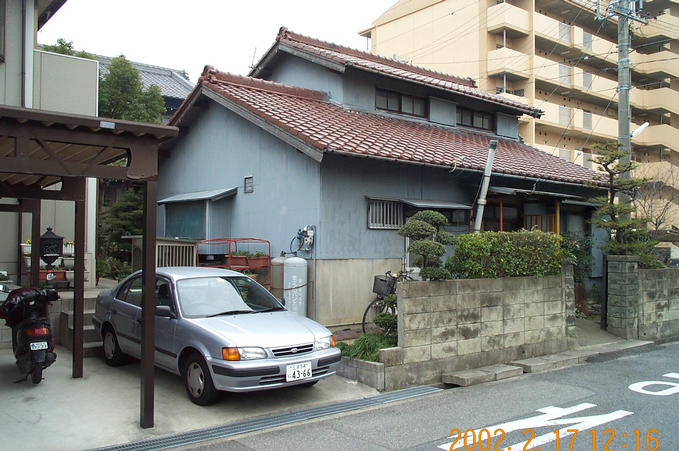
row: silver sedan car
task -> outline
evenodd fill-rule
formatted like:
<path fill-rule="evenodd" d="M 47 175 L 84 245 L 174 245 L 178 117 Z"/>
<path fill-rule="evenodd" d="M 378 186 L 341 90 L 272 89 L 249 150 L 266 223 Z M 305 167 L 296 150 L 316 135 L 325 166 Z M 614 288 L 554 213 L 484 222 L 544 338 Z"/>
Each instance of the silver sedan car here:
<path fill-rule="evenodd" d="M 320 379 L 334 374 L 341 357 L 330 331 L 314 321 L 289 311 L 261 285 L 240 273 L 224 269 L 201 267 L 169 267 L 157 269 L 155 323 L 155 365 L 183 377 L 189 398 L 196 404 L 207 405 L 217 400 L 218 391 L 256 391 L 294 385 L 313 385 Z M 125 279 L 115 288 L 101 292 L 97 299 L 93 323 L 103 342 L 105 360 L 109 365 L 117 366 L 127 362 L 127 356 L 141 358 L 141 314 L 142 280 L 139 270 Z"/>

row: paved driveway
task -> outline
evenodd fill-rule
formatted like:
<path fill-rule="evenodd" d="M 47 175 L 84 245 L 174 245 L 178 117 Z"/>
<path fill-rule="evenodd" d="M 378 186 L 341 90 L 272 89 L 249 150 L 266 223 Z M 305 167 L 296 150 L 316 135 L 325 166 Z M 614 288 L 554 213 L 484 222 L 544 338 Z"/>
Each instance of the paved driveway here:
<path fill-rule="evenodd" d="M 0 423 L 4 432 L 0 448 L 15 450 L 33 450 L 37 449 L 68 450 L 91 448 L 122 443 L 240 421 L 250 418 L 330 403 L 376 395 L 374 389 L 337 376 L 322 380 L 313 387 L 297 387 L 246 394 L 225 394 L 220 402 L 213 406 L 201 407 L 192 404 L 186 397 L 182 378 L 156 369 L 155 385 L 155 428 L 144 430 L 139 427 L 140 369 L 138 361 L 119 368 L 109 368 L 101 358 L 86 358 L 84 362 L 85 378 L 71 379 L 71 354 L 66 348 L 57 347 L 58 361 L 45 371 L 42 383 L 34 387 L 30 382 L 13 383 L 19 377 L 10 348 L 0 348 Z"/>

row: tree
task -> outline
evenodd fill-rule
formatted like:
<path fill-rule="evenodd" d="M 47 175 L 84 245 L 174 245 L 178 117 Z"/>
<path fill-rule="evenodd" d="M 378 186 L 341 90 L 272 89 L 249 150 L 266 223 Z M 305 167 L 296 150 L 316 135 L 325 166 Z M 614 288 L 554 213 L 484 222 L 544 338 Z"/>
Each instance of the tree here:
<path fill-rule="evenodd" d="M 440 257 L 445 254 L 444 244 L 453 244 L 454 238 L 450 233 L 443 231 L 439 231 L 439 227 L 447 222 L 446 217 L 440 213 L 429 210 L 423 210 L 410 217 L 406 223 L 399 229 L 398 234 L 409 238 L 413 240 L 408 247 L 408 252 L 418 255 L 418 259 L 416 265 L 421 268 L 420 275 L 423 280 L 436 280 L 445 279 L 449 277 L 448 271 L 441 267 Z"/>
<path fill-rule="evenodd" d="M 605 186 L 609 191 L 608 196 L 603 196 L 592 199 L 597 206 L 593 216 L 592 223 L 596 226 L 606 230 L 609 236 L 609 241 L 601 248 L 607 255 L 638 255 L 640 259 L 640 264 L 645 267 L 655 267 L 662 265 L 653 252 L 653 247 L 658 243 L 653 241 L 648 233 L 645 217 L 633 216 L 635 209 L 632 203 L 628 200 L 635 197 L 640 187 L 647 183 L 649 179 L 627 177 L 623 174 L 630 173 L 638 166 L 636 162 L 621 162 L 620 159 L 625 156 L 625 151 L 616 143 L 608 143 L 594 145 L 595 155 L 591 160 L 602 167 L 605 173 Z"/>
<path fill-rule="evenodd" d="M 99 115 L 111 118 L 153 123 L 161 123 L 161 117 L 165 110 L 165 104 L 159 88 L 155 84 L 144 90 L 139 73 L 124 56 L 120 56 L 112 59 L 107 73 L 100 78 L 99 89 Z"/>
<path fill-rule="evenodd" d="M 93 55 L 83 50 L 76 51 L 73 47 L 73 41 L 67 41 L 62 38 L 58 38 L 56 44 L 52 45 L 43 45 L 43 50 L 50 52 L 67 55 L 74 56 L 82 58 L 91 59 L 95 59 Z"/>
<path fill-rule="evenodd" d="M 679 186 L 679 174 L 671 163 L 667 165 L 667 169 L 663 170 L 657 164 L 653 165 L 641 166 L 637 169 L 637 174 L 647 177 L 648 181 L 640 187 L 634 199 L 634 203 L 638 210 L 646 219 L 656 233 L 666 224 L 671 221 L 672 210 L 677 208 L 677 204 L 679 204 L 679 190 L 675 187 Z"/>

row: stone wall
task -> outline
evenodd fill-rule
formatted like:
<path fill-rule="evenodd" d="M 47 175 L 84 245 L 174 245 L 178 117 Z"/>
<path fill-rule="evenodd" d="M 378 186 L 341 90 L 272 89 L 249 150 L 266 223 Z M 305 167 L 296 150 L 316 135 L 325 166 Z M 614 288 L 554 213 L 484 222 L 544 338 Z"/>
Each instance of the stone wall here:
<path fill-rule="evenodd" d="M 388 390 L 409 385 L 441 382 L 441 373 L 483 366 L 564 351 L 575 341 L 573 282 L 572 266 L 566 265 L 561 275 L 538 278 L 534 277 L 420 282 L 400 283 L 398 289 L 398 347 L 380 350 L 380 360 L 384 365 L 384 387 Z"/>
<path fill-rule="evenodd" d="M 625 339 L 643 339 L 656 340 L 679 335 L 679 268 L 647 269 L 640 269 L 638 256 L 608 256 L 608 298 L 607 315 L 608 331 Z"/>

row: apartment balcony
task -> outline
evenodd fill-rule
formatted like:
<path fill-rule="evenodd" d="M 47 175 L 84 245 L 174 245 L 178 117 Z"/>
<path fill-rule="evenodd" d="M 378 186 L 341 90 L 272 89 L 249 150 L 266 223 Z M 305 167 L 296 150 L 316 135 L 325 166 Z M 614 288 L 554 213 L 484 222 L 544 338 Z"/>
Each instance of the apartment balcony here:
<path fill-rule="evenodd" d="M 679 92 L 670 88 L 660 88 L 658 89 L 648 90 L 634 89 L 630 91 L 630 103 L 636 114 L 641 111 L 647 111 L 659 113 L 670 113 L 679 114 Z"/>
<path fill-rule="evenodd" d="M 574 137 L 585 137 L 592 136 L 604 139 L 616 139 L 618 132 L 618 125 L 616 119 L 601 115 L 591 113 L 587 113 L 581 109 L 566 107 L 549 102 L 545 102 L 539 106 L 545 113 L 540 119 L 536 121 L 536 125 L 552 132 Z"/>
<path fill-rule="evenodd" d="M 508 79 L 528 79 L 530 72 L 530 55 L 525 54 L 505 47 L 488 52 L 488 72 L 489 76 L 502 76 L 506 75 Z"/>
<path fill-rule="evenodd" d="M 634 177 L 642 177 L 649 178 L 660 181 L 667 185 L 671 186 L 676 189 L 679 189 L 679 168 L 673 165 L 668 161 L 658 161 L 656 162 L 639 162 L 639 166 L 634 172 Z"/>
<path fill-rule="evenodd" d="M 677 61 L 678 54 L 668 50 L 663 51 L 650 54 L 643 54 L 635 52 L 630 54 L 630 69 L 641 76 L 647 76 L 660 79 L 670 77 L 679 77 L 679 64 Z"/>
<path fill-rule="evenodd" d="M 634 31 L 634 38 L 635 42 L 639 40 L 653 42 L 663 40 L 674 40 L 679 39 L 679 17 L 668 14 L 662 14 L 656 19 L 650 19 L 647 24 L 643 25 L 638 29 Z"/>
<path fill-rule="evenodd" d="M 651 147 L 666 147 L 674 151 L 679 151 L 679 129 L 676 128 L 668 124 L 661 124 L 659 125 L 652 125 L 650 126 L 632 140 L 632 144 L 636 146 Z"/>
<path fill-rule="evenodd" d="M 98 92 L 98 61 L 37 50 L 34 50 L 33 93 L 33 108 L 58 112 L 97 116 Z"/>
<path fill-rule="evenodd" d="M 488 32 L 496 34 L 506 32 L 507 37 L 514 38 L 521 37 L 529 35 L 530 31 L 530 12 L 505 2 L 493 6 L 487 9 L 487 26 Z"/>

